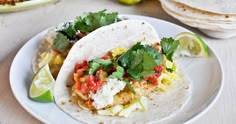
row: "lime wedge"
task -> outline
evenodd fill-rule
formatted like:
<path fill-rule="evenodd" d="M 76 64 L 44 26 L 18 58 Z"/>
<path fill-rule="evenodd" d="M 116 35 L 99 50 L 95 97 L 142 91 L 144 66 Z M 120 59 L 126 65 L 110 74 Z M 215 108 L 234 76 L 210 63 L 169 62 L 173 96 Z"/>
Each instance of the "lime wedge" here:
<path fill-rule="evenodd" d="M 54 78 L 53 78 L 49 69 L 49 68 L 48 64 L 46 64 L 36 73 L 32 81 L 29 92 L 29 96 L 32 100 L 40 102 L 52 102 L 53 100 L 53 89 L 55 82 Z"/>
<path fill-rule="evenodd" d="M 120 3 L 127 5 L 133 5 L 138 3 L 142 1 L 143 0 L 119 0 Z"/>
<path fill-rule="evenodd" d="M 184 32 L 179 34 L 175 37 L 175 40 L 179 40 L 180 44 L 177 50 L 176 49 L 176 54 L 181 56 L 198 57 L 204 57 L 208 56 L 208 48 L 204 41 L 203 41 L 199 35 L 192 33 L 188 32 Z"/>

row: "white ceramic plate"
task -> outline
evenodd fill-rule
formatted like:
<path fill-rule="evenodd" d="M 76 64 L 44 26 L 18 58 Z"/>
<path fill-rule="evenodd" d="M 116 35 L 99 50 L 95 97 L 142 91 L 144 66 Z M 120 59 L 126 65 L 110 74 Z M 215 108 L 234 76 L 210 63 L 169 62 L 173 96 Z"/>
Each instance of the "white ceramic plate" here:
<path fill-rule="evenodd" d="M 180 65 L 183 70 L 192 82 L 192 90 L 191 97 L 187 104 L 178 113 L 163 121 L 160 123 L 181 123 L 188 122 L 192 121 L 201 115 L 209 109 L 216 101 L 219 96 L 222 89 L 223 83 L 223 73 L 221 65 L 219 60 L 212 50 L 210 48 L 210 56 L 207 58 L 182 58 L 178 59 L 178 62 L 181 63 Z M 33 101 L 29 99 L 28 94 L 29 88 L 33 77 L 33 73 L 31 65 L 32 58 L 35 50 L 45 34 L 47 33 L 47 29 L 34 37 L 25 44 L 20 50 L 15 57 L 11 66 L 10 73 L 10 82 L 12 90 L 16 98 L 23 107 L 31 114 L 38 119 L 45 123 L 51 123 L 55 124 L 62 123 L 71 123 L 69 124 L 78 123 L 78 122 L 62 111 L 53 103 L 38 103 Z M 158 33 L 160 37 L 173 37 L 181 32 L 190 31 L 186 29 L 174 24 L 161 20 L 148 17 L 141 16 L 127 15 L 122 15 L 126 17 L 145 20 L 149 22 L 154 26 Z"/>

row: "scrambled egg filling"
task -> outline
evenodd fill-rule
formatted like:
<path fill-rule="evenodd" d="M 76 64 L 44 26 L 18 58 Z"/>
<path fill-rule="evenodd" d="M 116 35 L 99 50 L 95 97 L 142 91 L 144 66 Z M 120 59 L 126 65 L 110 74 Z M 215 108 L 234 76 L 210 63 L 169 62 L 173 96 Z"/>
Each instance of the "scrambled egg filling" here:
<path fill-rule="evenodd" d="M 117 48 L 111 51 L 111 54 L 114 59 L 115 57 L 124 53 L 129 49 L 125 48 L 119 47 L 121 48 Z"/>
<path fill-rule="evenodd" d="M 45 64 L 49 64 L 50 70 L 53 76 L 56 77 L 63 63 L 65 58 L 60 54 L 58 54 L 54 52 L 42 52 L 44 53 L 40 54 L 40 63 L 38 64 L 39 68 L 43 67 Z"/>

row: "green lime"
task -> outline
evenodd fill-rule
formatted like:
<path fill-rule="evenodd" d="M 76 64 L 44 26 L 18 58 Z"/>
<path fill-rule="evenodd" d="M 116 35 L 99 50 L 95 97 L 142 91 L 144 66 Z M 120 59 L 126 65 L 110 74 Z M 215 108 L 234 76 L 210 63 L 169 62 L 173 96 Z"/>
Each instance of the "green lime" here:
<path fill-rule="evenodd" d="M 196 34 L 188 32 L 184 32 L 179 34 L 175 37 L 175 40 L 179 40 L 180 45 L 179 46 L 176 52 L 179 55 L 194 57 L 203 57 L 201 56 L 205 57 L 208 56 L 208 48 L 207 46 L 200 36 Z"/>
<path fill-rule="evenodd" d="M 51 74 L 48 64 L 46 64 L 36 73 L 32 81 L 29 92 L 29 96 L 32 100 L 40 102 L 52 102 L 53 100 L 53 89 L 55 82 L 55 81 Z"/>
<path fill-rule="evenodd" d="M 127 5 L 133 5 L 138 3 L 142 1 L 143 0 L 119 0 L 120 3 Z"/>

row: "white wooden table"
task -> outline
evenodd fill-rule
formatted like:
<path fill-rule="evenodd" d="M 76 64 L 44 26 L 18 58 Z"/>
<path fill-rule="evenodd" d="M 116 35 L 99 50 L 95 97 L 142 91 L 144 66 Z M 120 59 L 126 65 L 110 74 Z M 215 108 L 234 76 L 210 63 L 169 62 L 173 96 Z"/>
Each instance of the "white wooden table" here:
<path fill-rule="evenodd" d="M 43 7 L 31 10 L 14 13 L 4 14 L 0 14 L 0 124 L 35 124 L 42 123 L 26 112 L 16 100 L 11 91 L 9 81 L 9 69 L 12 61 L 18 50 L 33 36 L 43 30 L 51 26 L 53 26 L 61 22 L 72 19 L 76 16 L 82 14 L 83 12 L 96 11 L 106 9 L 109 11 L 116 11 L 120 13 L 143 15 L 150 16 L 165 20 L 176 23 L 200 34 L 216 52 L 222 62 L 225 75 L 224 86 L 222 94 L 214 106 L 205 114 L 194 122 L 194 124 L 232 124 L 236 123 L 236 38 L 221 40 L 210 38 L 195 30 L 182 24 L 178 21 L 166 14 L 161 8 L 160 3 L 156 0 L 146 0 L 141 4 L 134 6 L 126 6 L 118 4 L 115 0 L 62 0 L 61 2 Z"/>

